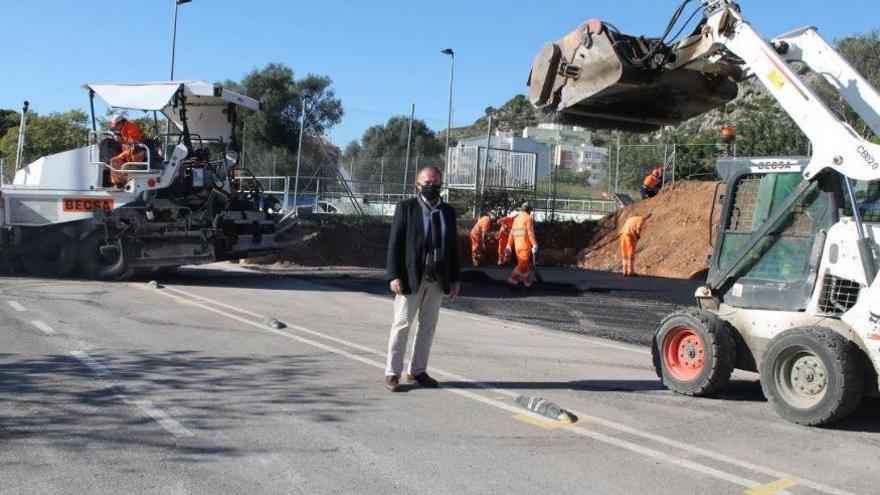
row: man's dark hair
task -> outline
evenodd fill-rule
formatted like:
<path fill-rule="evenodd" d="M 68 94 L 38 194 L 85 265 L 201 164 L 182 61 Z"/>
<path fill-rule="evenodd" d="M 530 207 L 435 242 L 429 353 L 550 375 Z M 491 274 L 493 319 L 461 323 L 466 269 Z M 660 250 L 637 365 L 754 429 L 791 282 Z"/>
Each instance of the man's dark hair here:
<path fill-rule="evenodd" d="M 426 171 L 431 171 L 429 172 L 435 173 L 441 176 L 442 178 L 443 174 L 443 173 L 438 167 L 434 166 L 425 166 L 421 168 L 420 167 L 417 177 Z"/>

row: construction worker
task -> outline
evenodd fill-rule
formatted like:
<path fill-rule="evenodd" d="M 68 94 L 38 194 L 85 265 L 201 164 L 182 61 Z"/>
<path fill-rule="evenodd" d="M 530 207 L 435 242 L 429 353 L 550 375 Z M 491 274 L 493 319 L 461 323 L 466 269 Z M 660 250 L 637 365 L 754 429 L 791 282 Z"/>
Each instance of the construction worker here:
<path fill-rule="evenodd" d="M 634 215 L 627 218 L 620 232 L 620 243 L 621 255 L 623 263 L 623 276 L 636 276 L 634 267 L 637 244 L 640 238 L 641 232 L 647 219 L 651 216 L 643 217 Z"/>
<path fill-rule="evenodd" d="M 479 266 L 486 252 L 486 237 L 494 222 L 493 214 L 487 214 L 478 219 L 470 233 L 472 256 L 472 264 L 475 268 Z"/>
<path fill-rule="evenodd" d="M 530 203 L 526 202 L 522 205 L 522 212 L 514 219 L 505 254 L 509 257 L 515 250 L 517 263 L 508 280 L 509 287 L 514 292 L 517 288 L 520 281 L 528 289 L 532 284 L 532 262 L 533 256 L 538 250 L 538 244 L 534 229 L 534 223 L 531 214 L 532 209 Z"/>
<path fill-rule="evenodd" d="M 662 167 L 657 167 L 652 170 L 652 172 L 646 176 L 641 187 L 641 198 L 644 199 L 656 196 L 663 187 L 663 171 Z"/>
<path fill-rule="evenodd" d="M 514 218 L 507 216 L 503 216 L 498 219 L 499 228 L 498 237 L 498 246 L 497 253 L 498 259 L 497 264 L 500 266 L 506 264 L 507 260 L 506 250 L 511 231 L 514 223 Z"/>
<path fill-rule="evenodd" d="M 124 165 L 131 162 L 144 162 L 148 159 L 146 149 L 142 146 L 144 139 L 143 131 L 137 123 L 129 121 L 124 113 L 117 113 L 111 120 L 110 128 L 116 135 L 118 140 L 122 146 L 122 152 L 111 158 L 110 162 L 111 172 L 111 183 L 118 186 L 124 185 L 128 181 L 129 177 L 127 173 L 120 172 Z"/>

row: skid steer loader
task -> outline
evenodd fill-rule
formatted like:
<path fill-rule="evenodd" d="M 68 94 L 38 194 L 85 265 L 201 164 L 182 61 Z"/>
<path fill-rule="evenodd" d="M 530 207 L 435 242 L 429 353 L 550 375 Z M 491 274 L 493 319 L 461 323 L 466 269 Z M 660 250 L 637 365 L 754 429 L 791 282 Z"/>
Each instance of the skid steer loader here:
<path fill-rule="evenodd" d="M 781 417 L 803 425 L 821 425 L 841 419 L 854 410 L 864 393 L 878 394 L 877 374 L 880 369 L 880 283 L 876 266 L 880 237 L 880 147 L 863 138 L 831 111 L 788 63 L 799 61 L 823 76 L 876 133 L 880 136 L 880 94 L 811 27 L 766 41 L 744 18 L 733 0 L 684 0 L 666 31 L 667 35 L 688 4 L 702 10 L 703 18 L 692 34 L 675 43 L 622 35 L 606 23 L 590 21 L 559 42 L 545 46 L 535 60 L 530 79 L 530 98 L 534 105 L 554 111 L 560 120 L 586 126 L 646 130 L 680 122 L 717 106 L 735 95 L 730 85 L 749 77 L 757 78 L 812 142 L 813 156 L 797 158 L 747 158 L 719 162 L 719 174 L 727 184 L 719 223 L 715 228 L 707 283 L 696 291 L 697 309 L 668 315 L 656 330 L 652 347 L 654 365 L 665 386 L 678 393 L 699 396 L 722 389 L 735 368 L 759 372 L 764 394 Z"/>

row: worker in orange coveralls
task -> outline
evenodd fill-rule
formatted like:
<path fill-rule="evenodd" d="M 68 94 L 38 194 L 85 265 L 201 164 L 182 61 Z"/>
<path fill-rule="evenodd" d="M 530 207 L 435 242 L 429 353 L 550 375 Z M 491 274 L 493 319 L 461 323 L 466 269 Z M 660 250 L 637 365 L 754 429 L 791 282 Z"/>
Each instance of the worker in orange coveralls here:
<path fill-rule="evenodd" d="M 514 220 L 506 250 L 506 256 L 510 256 L 515 250 L 517 263 L 508 280 L 509 287 L 514 292 L 517 288 L 520 281 L 527 289 L 531 287 L 533 274 L 532 269 L 532 257 L 538 250 L 538 244 L 534 228 L 534 223 L 531 213 L 532 209 L 530 203 L 526 202 L 522 206 L 522 211 Z"/>
<path fill-rule="evenodd" d="M 505 264 L 507 260 L 506 250 L 511 230 L 514 222 L 514 218 L 506 216 L 504 216 L 498 219 L 499 228 L 498 237 L 498 247 L 497 252 L 498 259 L 497 264 L 500 266 Z"/>
<path fill-rule="evenodd" d="M 656 167 L 651 173 L 646 176 L 641 187 L 641 198 L 644 199 L 656 196 L 663 187 L 663 169 L 660 167 Z"/>
<path fill-rule="evenodd" d="M 472 256 L 472 264 L 475 268 L 479 266 L 486 252 L 486 237 L 494 222 L 493 214 L 487 214 L 478 219 L 470 233 Z"/>
<path fill-rule="evenodd" d="M 147 158 L 146 150 L 140 146 L 144 140 L 143 131 L 137 123 L 129 121 L 124 114 L 116 114 L 111 121 L 110 129 L 116 133 L 119 141 L 123 148 L 122 152 L 115 156 L 110 160 L 111 172 L 111 182 L 118 186 L 123 185 L 129 180 L 129 174 L 121 172 L 123 165 L 132 162 L 145 162 Z"/>
<path fill-rule="evenodd" d="M 620 243 L 621 255 L 623 263 L 623 274 L 626 276 L 636 276 L 634 267 L 637 245 L 643 228 L 648 217 L 634 215 L 627 218 L 620 232 Z"/>

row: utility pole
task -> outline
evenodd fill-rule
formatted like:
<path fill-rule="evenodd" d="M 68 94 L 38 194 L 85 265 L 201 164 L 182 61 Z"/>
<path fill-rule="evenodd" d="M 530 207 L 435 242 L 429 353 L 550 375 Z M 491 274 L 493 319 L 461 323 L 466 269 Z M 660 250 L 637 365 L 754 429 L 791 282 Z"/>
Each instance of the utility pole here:
<path fill-rule="evenodd" d="M 412 130 L 414 117 L 415 105 L 416 104 L 412 104 L 411 109 L 411 114 L 409 122 L 409 126 L 407 138 L 407 145 L 405 161 L 404 168 L 403 191 L 402 191 L 405 197 L 408 184 L 407 183 L 407 178 L 409 164 L 410 160 L 411 146 Z"/>
<path fill-rule="evenodd" d="M 383 155 L 380 160 L 380 186 L 379 184 L 380 191 L 380 195 L 382 199 L 383 203 L 384 201 L 384 169 L 385 159 L 384 155 Z"/>
<path fill-rule="evenodd" d="M 297 159 L 296 172 L 294 186 L 294 192 L 293 205 L 295 214 L 297 214 L 298 196 L 298 188 L 300 173 L 304 130 L 306 110 L 304 101 L 302 101 L 302 107 L 300 123 L 300 129 L 298 142 Z"/>
<path fill-rule="evenodd" d="M 475 178 L 475 200 L 473 212 L 474 218 L 479 218 L 479 215 L 482 211 L 483 189 L 484 185 L 481 179 L 481 172 L 478 156 Z M 494 115 L 490 115 L 488 120 L 487 133 L 486 150 L 482 174 L 484 174 L 489 164 L 489 159 L 491 144 L 491 139 Z"/>
<path fill-rule="evenodd" d="M 177 28 L 178 10 L 180 5 L 191 2 L 191 0 L 175 0 L 175 5 L 173 21 L 173 29 L 172 42 L 171 59 L 170 78 L 169 80 L 173 81 L 174 79 L 175 51 L 176 53 L 176 38 Z"/>
<path fill-rule="evenodd" d="M 29 101 L 24 101 L 22 112 L 20 120 L 19 133 L 16 154 L 15 171 L 18 171 L 22 163 L 25 143 L 25 133 L 27 116 L 27 112 L 29 107 Z"/>
<path fill-rule="evenodd" d="M 445 147 L 445 159 L 444 163 L 448 169 L 450 141 L 450 134 L 452 126 L 453 96 L 454 67 L 455 65 L 455 52 L 450 48 L 445 48 L 441 53 L 450 56 L 450 71 L 449 86 L 448 109 L 448 114 Z"/>

